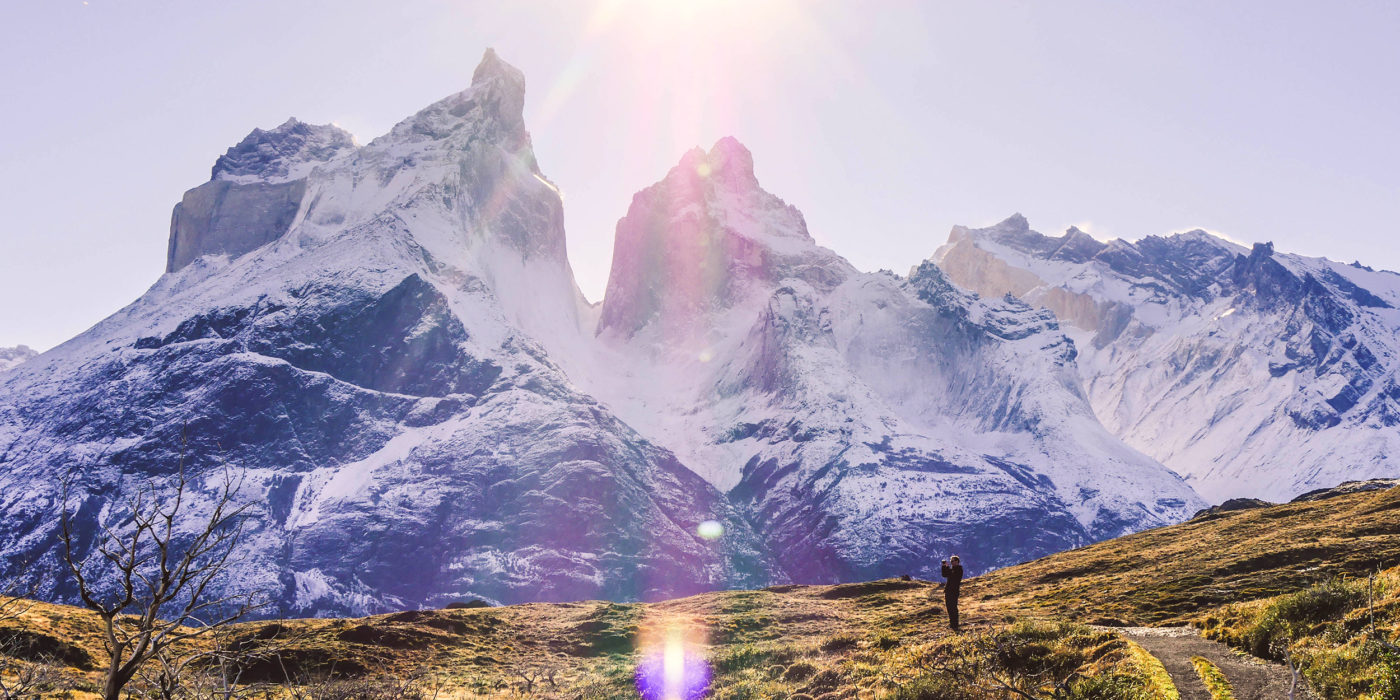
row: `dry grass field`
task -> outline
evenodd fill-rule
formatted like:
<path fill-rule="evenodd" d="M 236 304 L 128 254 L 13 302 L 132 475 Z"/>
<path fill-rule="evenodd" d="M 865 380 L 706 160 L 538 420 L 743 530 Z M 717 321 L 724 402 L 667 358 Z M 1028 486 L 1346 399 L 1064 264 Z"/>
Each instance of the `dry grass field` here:
<path fill-rule="evenodd" d="M 1101 626 L 1193 623 L 1209 636 L 1262 656 L 1308 658 L 1318 685 L 1334 684 L 1327 697 L 1386 697 L 1387 645 L 1400 629 L 1400 573 L 1393 569 L 1363 592 L 1366 573 L 1400 560 L 1400 489 L 1216 515 L 1055 555 L 971 579 L 964 584 L 964 634 L 948 631 L 938 584 L 897 579 L 831 586 L 779 586 L 763 590 L 717 592 L 647 605 L 584 602 L 401 612 L 357 619 L 314 619 L 244 623 L 204 645 L 248 652 L 237 659 L 240 684 L 264 697 L 534 697 L 595 698 L 668 696 L 657 689 L 664 682 L 675 697 L 755 698 L 997 698 L 1019 683 L 1035 698 L 1162 698 L 1160 671 L 1131 644 Z M 3 628 L 20 636 L 18 656 L 60 666 L 70 695 L 81 696 L 91 689 L 105 660 L 97 619 L 81 609 L 38 603 Z"/>

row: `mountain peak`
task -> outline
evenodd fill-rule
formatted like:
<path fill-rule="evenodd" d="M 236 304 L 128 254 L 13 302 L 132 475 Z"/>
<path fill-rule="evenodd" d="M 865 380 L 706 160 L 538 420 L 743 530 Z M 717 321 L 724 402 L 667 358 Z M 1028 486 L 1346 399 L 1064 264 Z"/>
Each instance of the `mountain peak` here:
<path fill-rule="evenodd" d="M 500 79 L 518 87 L 522 93 L 524 89 L 525 79 L 523 72 L 501 59 L 493 48 L 487 48 L 473 74 L 472 83 L 473 88 L 493 79 Z"/>
<path fill-rule="evenodd" d="M 1000 222 L 996 224 L 991 228 L 1007 232 L 1026 233 L 1030 231 L 1029 222 L 1021 213 L 1017 212 Z M 1075 231 L 1079 230 L 1076 227 Z"/>
<path fill-rule="evenodd" d="M 352 134 L 335 125 L 311 125 L 292 117 L 271 130 L 255 128 L 242 140 L 217 159 L 212 169 L 211 179 L 238 183 L 259 182 L 277 183 L 304 178 L 314 166 L 356 148 Z"/>
<path fill-rule="evenodd" d="M 752 153 L 732 135 L 719 139 L 708 152 L 699 147 L 688 150 L 662 180 L 636 194 L 626 216 L 617 223 L 613 262 L 600 316 L 599 332 L 613 327 L 626 336 L 655 321 L 665 326 L 667 337 L 679 338 L 706 325 L 699 317 L 729 308 L 750 293 L 764 293 L 785 278 L 800 278 L 819 288 L 833 287 L 855 270 L 843 258 L 815 244 L 799 210 L 762 188 L 754 175 Z"/>
<path fill-rule="evenodd" d="M 707 160 L 713 170 L 713 174 L 722 177 L 756 183 L 752 153 L 736 138 L 732 136 L 725 136 L 717 141 L 712 147 L 707 156 Z"/>
<path fill-rule="evenodd" d="M 691 149 L 684 154 L 673 172 L 688 180 L 700 181 L 707 180 L 740 189 L 758 189 L 758 182 L 754 173 L 753 154 L 734 136 L 725 136 L 717 141 L 708 152 L 698 146 Z"/>
<path fill-rule="evenodd" d="M 447 145 L 449 150 L 455 151 L 484 136 L 486 141 L 494 142 L 514 154 L 529 150 L 529 139 L 523 116 L 526 82 L 523 72 L 500 58 L 493 49 L 487 49 L 475 70 L 470 87 L 439 100 L 394 126 L 387 138 L 399 142 L 453 141 Z M 463 137 L 454 139 L 454 133 Z"/>
<path fill-rule="evenodd" d="M 974 228 L 956 223 L 950 231 L 947 244 L 952 245 L 968 239 L 975 239 L 990 235 L 994 238 L 1000 235 L 1021 236 L 1031 233 L 1028 220 L 1021 213 L 1015 213 L 1005 219 L 991 226 L 983 228 Z M 1076 228 L 1071 227 L 1067 234 L 1080 231 Z M 940 254 L 935 253 L 935 258 Z"/>

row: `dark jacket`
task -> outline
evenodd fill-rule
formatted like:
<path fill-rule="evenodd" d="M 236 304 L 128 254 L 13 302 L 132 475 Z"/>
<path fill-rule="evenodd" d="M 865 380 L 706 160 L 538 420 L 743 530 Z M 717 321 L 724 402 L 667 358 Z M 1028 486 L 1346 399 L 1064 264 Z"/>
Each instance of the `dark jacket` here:
<path fill-rule="evenodd" d="M 959 591 L 964 572 L 962 565 L 959 563 L 950 566 L 946 564 L 942 566 L 942 575 L 947 581 L 945 589 L 945 594 L 951 596 L 956 596 Z"/>

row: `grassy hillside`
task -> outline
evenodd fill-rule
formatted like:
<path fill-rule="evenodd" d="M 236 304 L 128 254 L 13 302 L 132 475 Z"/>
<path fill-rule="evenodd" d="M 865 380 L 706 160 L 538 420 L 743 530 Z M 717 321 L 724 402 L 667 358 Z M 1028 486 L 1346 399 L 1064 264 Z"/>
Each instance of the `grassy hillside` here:
<path fill-rule="evenodd" d="M 900 687 L 940 688 L 948 682 L 928 673 L 934 662 L 976 666 L 980 656 L 1005 646 L 1026 654 L 1024 673 L 1047 668 L 1129 688 L 1154 682 L 1126 644 L 1112 634 L 1061 622 L 977 618 L 969 622 L 984 633 L 959 637 L 947 633 L 939 589 L 925 582 L 890 580 L 835 586 L 786 586 L 767 590 L 713 593 L 656 604 L 624 605 L 594 602 L 406 612 L 356 619 L 283 621 L 243 624 L 224 642 L 235 648 L 259 639 L 276 653 L 248 661 L 240 679 L 246 683 L 318 685 L 324 680 L 384 676 L 421 679 L 421 686 L 452 697 L 509 697 L 526 694 L 549 696 L 568 690 L 568 697 L 635 697 L 638 671 L 678 640 L 684 654 L 707 661 L 716 698 L 893 696 Z M 60 659 L 75 687 L 93 688 L 103 654 L 96 620 L 84 610 L 37 603 L 13 627 L 42 642 L 34 647 Z M 907 697 L 970 697 L 945 693 Z M 325 696 L 345 694 L 343 687 Z"/>
<path fill-rule="evenodd" d="M 1378 625 L 1358 623 L 1356 578 L 1384 563 L 1400 562 L 1400 489 L 1218 515 L 1066 552 L 970 580 L 964 584 L 964 619 L 970 633 L 954 636 L 947 631 L 940 588 L 931 582 L 892 580 L 834 586 L 782 586 L 756 591 L 718 592 L 654 604 L 573 603 L 405 612 L 355 619 L 260 622 L 240 625 L 218 643 L 230 649 L 263 649 L 240 662 L 243 682 L 277 688 L 296 682 L 303 698 L 345 696 L 356 682 L 361 697 L 389 697 L 392 689 L 365 678 L 416 678 L 414 690 L 454 697 L 635 697 L 638 678 L 656 680 L 670 661 L 688 671 L 703 659 L 713 698 L 990 698 L 998 683 L 1022 686 L 1046 695 L 1060 682 L 1064 698 L 1160 698 L 1161 669 L 1116 635 L 1084 624 L 1194 623 L 1218 638 L 1269 656 L 1305 656 L 1318 668 L 1329 658 L 1343 698 L 1382 689 L 1378 641 L 1394 640 L 1400 618 L 1400 571 L 1388 573 L 1375 609 Z M 23 658 L 54 658 L 72 684 L 89 688 L 104 657 L 95 618 L 83 610 L 37 603 L 7 628 L 24 634 Z M 1349 590 L 1336 605 L 1287 602 L 1330 585 Z"/>
<path fill-rule="evenodd" d="M 978 603 L 994 610 L 1012 609 L 1029 614 L 1058 616 L 1107 624 L 1149 624 L 1182 623 L 1223 604 L 1259 599 L 1298 590 L 1340 576 L 1363 576 L 1380 568 L 1400 564 L 1400 488 L 1345 495 L 1323 500 L 1220 513 L 1181 524 L 1130 535 L 1000 570 L 979 578 L 975 594 Z"/>

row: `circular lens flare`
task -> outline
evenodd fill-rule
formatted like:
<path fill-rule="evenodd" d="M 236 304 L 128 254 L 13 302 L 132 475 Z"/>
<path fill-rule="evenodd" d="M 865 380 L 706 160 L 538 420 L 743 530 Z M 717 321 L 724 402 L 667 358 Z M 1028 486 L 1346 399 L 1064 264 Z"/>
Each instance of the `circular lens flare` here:
<path fill-rule="evenodd" d="M 724 532 L 723 525 L 717 521 L 713 520 L 708 520 L 699 524 L 697 528 L 697 535 L 703 539 L 708 540 L 716 540 L 723 536 Z"/>

